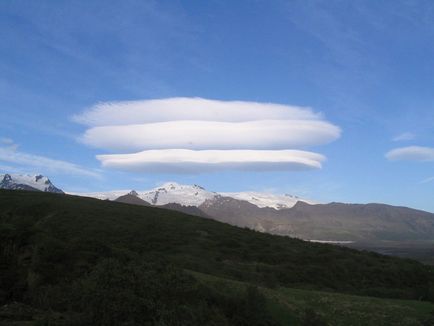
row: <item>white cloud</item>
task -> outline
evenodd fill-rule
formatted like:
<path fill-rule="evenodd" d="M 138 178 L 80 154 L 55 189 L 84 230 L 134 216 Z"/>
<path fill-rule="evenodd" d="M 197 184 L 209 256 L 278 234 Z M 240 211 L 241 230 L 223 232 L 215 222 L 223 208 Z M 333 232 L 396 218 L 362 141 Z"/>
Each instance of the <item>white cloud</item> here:
<path fill-rule="evenodd" d="M 324 157 L 320 154 L 294 150 L 329 143 L 340 137 L 341 132 L 340 128 L 325 120 L 321 113 L 314 112 L 309 108 L 270 103 L 262 103 L 242 101 L 222 101 L 199 98 L 167 98 L 169 99 L 99 103 L 81 114 L 74 116 L 74 120 L 89 127 L 80 139 L 84 143 L 91 146 L 104 149 L 117 154 L 101 155 L 96 156 L 104 167 L 133 171 L 198 172 L 228 169 L 253 170 L 292 170 L 320 168 Z"/>
<path fill-rule="evenodd" d="M 180 97 L 173 98 L 149 100 L 110 102 L 100 103 L 92 107 L 83 113 L 73 116 L 74 121 L 90 126 L 127 125 L 170 121 L 189 120 L 212 121 L 235 122 L 263 120 L 321 120 L 323 116 L 319 113 L 315 113 L 309 108 L 270 103 L 263 103 L 244 101 L 226 101 L 212 100 L 200 98 L 185 98 Z"/>
<path fill-rule="evenodd" d="M 41 156 L 16 151 L 14 147 L 0 147 L 0 162 L 4 162 L 16 164 L 37 169 L 57 173 L 62 173 L 76 175 L 80 175 L 90 177 L 99 178 L 101 177 L 99 173 L 84 168 L 80 166 L 66 161 L 56 160 Z"/>
<path fill-rule="evenodd" d="M 418 161 L 434 161 L 434 148 L 429 147 L 415 146 L 410 146 L 408 147 L 396 148 L 386 153 L 386 158 L 390 160 L 397 160 Z"/>
<path fill-rule="evenodd" d="M 400 134 L 393 138 L 392 140 L 395 141 L 407 141 L 415 139 L 416 136 L 412 133 L 410 132 L 407 132 Z"/>
<path fill-rule="evenodd" d="M 151 150 L 130 154 L 97 155 L 97 157 L 101 162 L 104 167 L 137 172 L 163 172 L 186 173 L 195 173 L 216 171 L 229 169 L 234 170 L 240 169 L 245 170 L 261 171 L 268 170 L 305 170 L 321 168 L 321 164 L 326 158 L 319 154 L 310 152 L 293 150 L 280 150 L 276 151 L 268 150 L 209 150 L 197 151 L 182 149 L 170 149 L 168 150 Z"/>
<path fill-rule="evenodd" d="M 174 121 L 135 125 L 97 127 L 87 130 L 83 137 L 83 141 L 89 145 L 110 150 L 129 151 L 139 151 L 147 149 L 171 149 L 175 148 L 196 149 L 282 149 L 319 145 L 330 142 L 338 138 L 340 134 L 339 128 L 327 122 L 312 120 L 262 120 L 260 121 L 236 122 L 194 121 Z"/>

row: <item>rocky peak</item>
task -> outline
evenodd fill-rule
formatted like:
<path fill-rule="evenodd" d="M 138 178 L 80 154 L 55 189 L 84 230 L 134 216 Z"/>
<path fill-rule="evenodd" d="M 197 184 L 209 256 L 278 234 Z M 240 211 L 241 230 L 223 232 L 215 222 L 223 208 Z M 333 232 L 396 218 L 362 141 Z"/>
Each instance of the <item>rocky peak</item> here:
<path fill-rule="evenodd" d="M 134 190 L 131 191 L 127 194 L 138 197 L 140 195 Z"/>

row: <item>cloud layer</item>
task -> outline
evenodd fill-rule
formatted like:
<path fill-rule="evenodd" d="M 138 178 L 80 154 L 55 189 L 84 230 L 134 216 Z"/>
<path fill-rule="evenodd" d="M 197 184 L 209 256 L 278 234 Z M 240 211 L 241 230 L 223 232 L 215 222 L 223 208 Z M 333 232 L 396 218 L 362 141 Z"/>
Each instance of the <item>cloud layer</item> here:
<path fill-rule="evenodd" d="M 98 127 L 87 130 L 83 137 L 83 142 L 94 147 L 120 151 L 137 151 L 149 149 L 171 149 L 175 148 L 196 149 L 283 149 L 324 144 L 339 138 L 340 130 L 335 126 L 326 122 L 314 120 L 261 120 L 260 121 L 232 122 L 200 121 L 173 121 L 156 123 Z"/>
<path fill-rule="evenodd" d="M 386 158 L 391 160 L 422 161 L 434 161 L 434 148 L 430 147 L 414 146 L 410 146 L 408 147 L 403 147 L 394 149 L 386 153 Z"/>
<path fill-rule="evenodd" d="M 170 98 L 166 99 L 102 103 L 97 104 L 81 114 L 73 117 L 74 121 L 87 125 L 88 128 L 80 139 L 84 144 L 110 151 L 111 154 L 97 156 L 104 167 L 130 171 L 158 172 L 186 172 L 191 173 L 229 169 L 268 170 L 294 170 L 320 168 L 324 157 L 316 153 L 298 150 L 331 142 L 339 138 L 341 132 L 340 128 L 325 120 L 322 115 L 308 108 L 277 104 L 240 101 L 221 101 L 198 98 Z"/>
<path fill-rule="evenodd" d="M 277 170 L 301 170 L 316 169 L 321 167 L 321 162 L 325 160 L 324 156 L 311 152 L 292 150 L 280 150 L 276 151 L 266 150 L 209 150 L 197 151 L 182 149 L 169 149 L 167 150 L 149 150 L 131 154 L 98 155 L 97 157 L 105 167 L 137 172 L 164 172 L 185 173 L 208 172 L 231 169 L 232 170 L 249 170 L 254 171 Z"/>
<path fill-rule="evenodd" d="M 322 115 L 314 112 L 309 108 L 270 103 L 263 103 L 244 101 L 226 101 L 212 100 L 200 98 L 186 98 L 178 97 L 178 98 L 132 101 L 111 102 L 99 103 L 82 113 L 72 117 L 74 121 L 89 126 L 124 125 L 183 120 L 214 121 L 235 122 L 265 120 L 318 120 L 322 119 Z"/>

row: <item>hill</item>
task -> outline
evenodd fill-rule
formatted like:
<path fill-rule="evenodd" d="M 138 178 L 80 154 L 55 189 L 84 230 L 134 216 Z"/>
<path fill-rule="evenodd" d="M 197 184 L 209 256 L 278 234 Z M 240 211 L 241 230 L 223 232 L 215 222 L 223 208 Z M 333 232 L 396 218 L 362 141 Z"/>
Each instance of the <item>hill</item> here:
<path fill-rule="evenodd" d="M 290 309 L 284 313 L 268 308 L 272 301 L 268 291 L 293 291 L 284 289 L 299 289 L 309 294 L 311 290 L 386 298 L 433 300 L 434 268 L 409 260 L 405 260 L 323 244 L 319 244 L 242 229 L 208 219 L 160 208 L 141 206 L 50 193 L 1 190 L 0 195 L 0 305 L 0 317 L 18 320 L 28 318 L 44 320 L 51 325 L 121 325 L 125 320 L 130 325 L 156 324 L 177 325 L 202 325 L 206 323 L 217 325 L 271 325 L 282 324 L 283 316 L 292 315 L 301 323 L 303 318 L 316 318 L 314 313 L 301 317 Z M 208 281 L 201 279 L 198 274 L 217 278 L 229 283 L 236 281 L 246 284 L 245 290 L 236 294 L 222 293 Z M 427 303 L 416 318 L 427 318 L 431 305 Z M 7 307 L 14 307 L 18 304 L 18 313 L 4 312 Z M 403 306 L 420 304 L 402 302 Z"/>

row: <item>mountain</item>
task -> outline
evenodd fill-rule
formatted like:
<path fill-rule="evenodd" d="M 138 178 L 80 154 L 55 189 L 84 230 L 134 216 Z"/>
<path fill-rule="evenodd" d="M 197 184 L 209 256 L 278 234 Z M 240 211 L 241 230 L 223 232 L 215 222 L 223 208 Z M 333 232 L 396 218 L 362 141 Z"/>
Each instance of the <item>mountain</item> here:
<path fill-rule="evenodd" d="M 247 191 L 245 192 L 221 192 L 220 195 L 227 197 L 231 197 L 240 200 L 247 201 L 261 208 L 266 207 L 270 207 L 278 210 L 293 207 L 298 201 L 302 201 L 311 204 L 316 204 L 317 202 L 311 200 L 303 199 L 299 197 L 290 194 L 278 195 L 270 193 L 260 192 L 251 192 Z"/>
<path fill-rule="evenodd" d="M 206 200 L 217 196 L 217 193 L 207 191 L 204 188 L 197 185 L 182 185 L 174 182 L 165 183 L 165 184 L 152 190 L 140 192 L 139 195 L 140 198 L 149 202 L 154 205 L 165 205 L 170 203 L 174 203 L 179 204 L 185 206 L 198 206 Z"/>
<path fill-rule="evenodd" d="M 94 192 L 79 192 L 81 193 L 73 192 L 67 192 L 67 194 L 71 195 L 75 195 L 77 196 L 93 198 L 103 200 L 114 200 L 122 196 L 129 194 L 132 190 L 112 190 L 114 191 Z"/>
<path fill-rule="evenodd" d="M 138 197 L 138 194 L 134 190 L 125 195 L 123 195 L 115 199 L 114 201 L 123 203 L 137 205 L 146 206 L 150 206 L 150 203 L 147 202 Z"/>
<path fill-rule="evenodd" d="M 428 300 L 434 300 L 434 268 L 408 259 L 401 259 L 334 246 L 267 234 L 161 208 L 131 205 L 80 197 L 37 192 L 0 190 L 0 325 L 184 325 L 424 325 L 434 307 Z"/>
<path fill-rule="evenodd" d="M 276 209 L 267 207 L 261 208 L 247 201 L 235 199 L 231 197 L 221 196 L 217 196 L 207 200 L 198 207 L 202 211 L 209 216 L 216 220 L 241 227 L 247 227 L 258 231 L 265 232 L 271 231 L 269 229 L 265 229 L 262 225 L 265 221 L 274 219 L 278 217 Z"/>
<path fill-rule="evenodd" d="M 413 209 L 380 204 L 348 204 L 340 203 L 318 204 L 312 201 L 289 195 L 279 195 L 256 192 L 221 193 L 208 191 L 197 185 L 182 185 L 171 182 L 151 190 L 135 192 L 135 198 L 123 198 L 127 191 L 117 191 L 87 194 L 97 198 L 113 200 L 120 197 L 124 202 L 142 204 L 142 200 L 152 205 L 175 210 L 198 216 L 206 217 L 241 227 L 246 227 L 262 232 L 299 238 L 314 241 L 342 242 L 381 241 L 397 241 L 430 240 L 434 239 L 434 214 Z"/>
<path fill-rule="evenodd" d="M 210 218 L 210 216 L 209 216 L 196 206 L 185 206 L 180 204 L 174 203 L 164 204 L 166 205 L 155 206 L 155 207 L 167 209 L 176 211 L 184 213 L 190 215 L 202 217 L 206 218 Z"/>
<path fill-rule="evenodd" d="M 408 240 L 430 240 L 434 239 L 434 214 L 419 210 L 403 207 L 372 203 L 370 204 L 353 204 L 335 203 L 311 205 L 302 202 L 298 202 L 293 208 L 279 211 L 279 215 L 284 216 L 291 225 L 293 232 L 306 239 L 331 240 L 350 240 L 354 241 L 373 240 L 399 241 Z"/>
<path fill-rule="evenodd" d="M 41 191 L 45 192 L 60 193 L 64 193 L 60 188 L 55 187 L 47 177 L 40 175 L 29 175 L 9 174 L 0 175 L 0 189 L 17 190 Z"/>
<path fill-rule="evenodd" d="M 257 192 L 241 192 L 221 193 L 209 191 L 198 185 L 184 185 L 173 182 L 167 182 L 160 186 L 150 190 L 137 191 L 137 196 L 141 199 L 153 205 L 159 206 L 174 203 L 186 206 L 199 206 L 207 200 L 212 199 L 219 196 L 228 197 L 249 202 L 259 207 L 270 207 L 276 209 L 281 209 L 293 207 L 297 201 L 302 201 L 313 204 L 316 202 L 287 194 L 283 195 L 277 195 L 269 193 Z M 70 194 L 101 199 L 113 200 L 128 193 L 128 190 L 114 190 L 116 191 L 81 193 L 70 193 Z"/>
<path fill-rule="evenodd" d="M 211 192 L 198 185 L 183 185 L 173 182 L 169 182 L 150 190 L 136 192 L 123 190 L 79 194 L 84 196 L 138 205 L 147 206 L 151 205 L 182 212 L 192 215 L 209 218 L 241 227 L 246 227 L 257 231 L 294 237 L 313 241 L 346 242 L 399 241 L 428 241 L 434 239 L 434 214 L 418 210 L 381 204 L 346 204 L 340 203 L 318 204 L 312 201 L 289 195 L 279 195 L 256 192 L 223 193 Z M 27 190 L 48 192 L 63 193 L 60 189 L 56 188 L 47 177 L 40 175 L 20 175 L 6 174 L 0 176 L 0 189 Z"/>
<path fill-rule="evenodd" d="M 321 241 L 351 242 L 362 241 L 407 241 L 411 240 L 426 241 L 434 239 L 434 214 L 404 207 L 399 207 L 382 204 L 345 204 L 341 203 L 319 204 L 312 205 L 299 201 L 292 208 L 277 210 L 267 207 L 261 208 L 244 201 L 239 201 L 229 197 L 218 197 L 206 201 L 198 207 L 209 216 L 217 220 L 231 224 L 273 234 L 290 236 L 308 240 Z"/>

